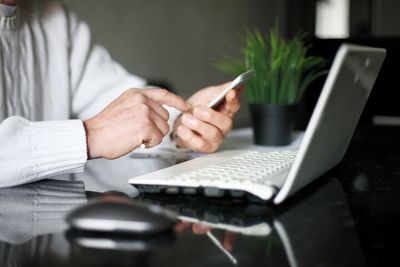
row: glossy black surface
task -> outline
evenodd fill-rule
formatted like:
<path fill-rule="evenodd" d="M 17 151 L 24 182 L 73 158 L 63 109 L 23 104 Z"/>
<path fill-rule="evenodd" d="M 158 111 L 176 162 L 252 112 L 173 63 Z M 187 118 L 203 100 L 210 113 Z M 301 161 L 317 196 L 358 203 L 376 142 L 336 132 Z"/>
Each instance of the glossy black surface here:
<path fill-rule="evenodd" d="M 84 196 L 99 197 L 99 193 L 85 192 L 81 182 L 45 181 L 25 186 L 0 190 L 0 266 L 206 266 L 398 266 L 397 258 L 400 216 L 400 129 L 368 129 L 368 134 L 358 132 L 354 137 L 347 154 L 340 164 L 279 206 L 244 202 L 239 200 L 217 199 L 207 199 L 195 197 L 142 196 L 134 200 L 160 205 L 176 212 L 184 221 L 175 226 L 175 232 L 151 237 L 141 237 L 125 235 L 105 235 L 73 231 L 63 221 L 67 212 L 86 201 Z M 104 191 L 111 189 L 106 185 L 116 178 L 115 173 L 121 174 L 121 166 L 129 166 L 122 162 L 115 161 L 109 164 L 91 165 L 84 175 L 86 190 L 95 188 L 88 181 L 96 181 L 97 189 L 104 185 Z M 110 172 L 100 171 L 108 166 Z"/>
<path fill-rule="evenodd" d="M 118 232 L 132 234 L 153 234 L 170 231 L 176 221 L 174 215 L 168 213 L 156 206 L 150 205 L 146 205 L 132 201 L 128 198 L 117 196 L 109 196 L 102 199 L 93 200 L 75 209 L 66 216 L 66 221 L 71 227 L 79 230 L 109 232 Z M 93 223 L 87 223 L 88 220 Z M 128 222 L 133 222 L 133 225 Z"/>

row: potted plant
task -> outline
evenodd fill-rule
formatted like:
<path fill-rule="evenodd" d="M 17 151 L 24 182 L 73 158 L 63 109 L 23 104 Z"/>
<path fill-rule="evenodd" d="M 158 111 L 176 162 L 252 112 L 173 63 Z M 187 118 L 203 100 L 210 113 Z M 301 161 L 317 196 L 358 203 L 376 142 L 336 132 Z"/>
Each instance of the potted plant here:
<path fill-rule="evenodd" d="M 297 104 L 298 104 L 305 91 L 312 81 L 325 74 L 324 66 L 325 61 L 323 58 L 305 55 L 310 47 L 305 44 L 304 35 L 297 35 L 290 39 L 286 40 L 279 35 L 277 28 L 273 28 L 267 37 L 257 30 L 251 31 L 246 31 L 244 39 L 245 44 L 242 50 L 243 59 L 234 58 L 226 56 L 216 63 L 216 68 L 224 72 L 237 75 L 247 70 L 251 69 L 255 71 L 255 76 L 250 79 L 246 84 L 245 94 L 249 102 L 250 110 L 254 132 L 254 140 L 256 144 L 263 145 L 277 146 L 286 145 L 291 142 L 291 135 L 293 130 Z"/>

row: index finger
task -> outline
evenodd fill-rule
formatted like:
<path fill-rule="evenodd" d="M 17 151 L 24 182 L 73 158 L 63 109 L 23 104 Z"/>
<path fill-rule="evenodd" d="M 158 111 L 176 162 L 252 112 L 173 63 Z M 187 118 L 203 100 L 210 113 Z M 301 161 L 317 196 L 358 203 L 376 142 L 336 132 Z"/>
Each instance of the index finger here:
<path fill-rule="evenodd" d="M 190 109 L 190 105 L 182 98 L 181 97 L 174 94 L 165 89 L 155 88 L 153 89 L 143 89 L 143 93 L 147 96 L 161 104 L 170 106 L 175 108 L 181 111 L 185 111 L 189 109 Z"/>

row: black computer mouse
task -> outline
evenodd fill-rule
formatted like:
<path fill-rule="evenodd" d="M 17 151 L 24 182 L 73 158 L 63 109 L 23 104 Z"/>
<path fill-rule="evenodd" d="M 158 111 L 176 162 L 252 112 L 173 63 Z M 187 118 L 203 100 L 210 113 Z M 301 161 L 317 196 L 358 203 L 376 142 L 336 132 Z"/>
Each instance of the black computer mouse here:
<path fill-rule="evenodd" d="M 109 200 L 105 199 L 98 199 L 92 200 L 69 213 L 66 218 L 67 223 L 73 228 L 78 230 L 103 232 L 112 233 L 149 234 L 155 234 L 172 230 L 173 225 L 178 221 L 174 214 L 160 207 L 143 203 L 135 202 L 131 200 L 124 199 L 120 201 L 113 199 Z"/>

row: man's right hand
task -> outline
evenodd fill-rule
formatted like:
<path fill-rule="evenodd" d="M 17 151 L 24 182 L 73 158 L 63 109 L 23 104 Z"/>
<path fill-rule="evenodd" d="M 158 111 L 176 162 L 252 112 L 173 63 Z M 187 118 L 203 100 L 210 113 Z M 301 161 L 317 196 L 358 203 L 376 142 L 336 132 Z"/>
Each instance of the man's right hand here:
<path fill-rule="evenodd" d="M 167 122 L 169 118 L 169 114 L 166 109 L 161 106 L 165 104 L 181 111 L 187 111 L 190 107 L 183 99 L 164 89 L 129 89 L 110 104 L 106 108 L 93 118 L 84 121 L 86 133 L 88 154 L 88 159 L 99 158 L 114 159 L 127 154 L 142 144 L 149 148 L 159 144 L 163 138 L 169 131 L 169 127 Z"/>

